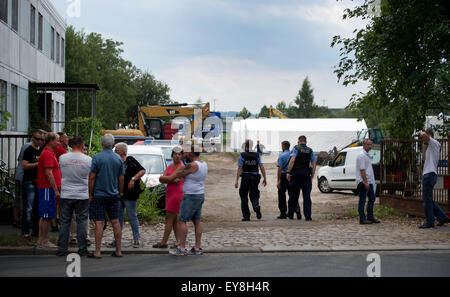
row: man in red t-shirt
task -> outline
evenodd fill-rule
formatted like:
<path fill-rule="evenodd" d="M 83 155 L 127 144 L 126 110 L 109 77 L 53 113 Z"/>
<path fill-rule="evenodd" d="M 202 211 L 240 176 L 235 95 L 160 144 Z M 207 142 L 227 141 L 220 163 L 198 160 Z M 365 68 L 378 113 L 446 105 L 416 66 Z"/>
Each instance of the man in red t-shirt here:
<path fill-rule="evenodd" d="M 59 132 L 58 134 L 60 138 L 59 137 L 60 144 L 55 150 L 55 154 L 58 161 L 59 163 L 59 157 L 62 155 L 67 153 L 68 149 L 68 143 L 69 139 L 66 133 L 62 132 Z"/>
<path fill-rule="evenodd" d="M 58 161 L 54 152 L 59 145 L 59 135 L 51 132 L 46 135 L 46 145 L 41 154 L 39 159 L 38 170 L 38 183 L 37 183 L 39 199 L 39 215 L 40 219 L 39 224 L 39 237 L 37 243 L 37 247 L 57 247 L 53 243 L 49 242 L 48 235 L 50 230 L 51 220 L 55 218 L 56 214 L 56 199 L 60 199 L 61 178 L 61 174 Z"/>

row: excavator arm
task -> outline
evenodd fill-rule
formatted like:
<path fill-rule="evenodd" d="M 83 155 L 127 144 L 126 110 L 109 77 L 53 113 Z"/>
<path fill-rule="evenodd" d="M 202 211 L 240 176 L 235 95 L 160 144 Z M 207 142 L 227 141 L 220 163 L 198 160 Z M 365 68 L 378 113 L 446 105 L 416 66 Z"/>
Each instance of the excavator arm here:
<path fill-rule="evenodd" d="M 150 119 L 150 124 L 152 119 L 158 120 L 157 119 L 170 117 L 171 118 L 184 116 L 189 118 L 193 116 L 198 108 L 192 107 L 187 107 L 187 104 L 180 104 L 176 105 L 167 105 L 145 106 L 138 106 L 138 114 L 139 130 L 145 135 L 150 136 L 150 132 L 151 128 L 148 123 L 147 119 Z M 210 104 L 206 103 L 202 108 L 202 117 L 201 119 L 202 121 L 209 116 L 210 112 Z M 191 136 L 194 130 L 194 125 L 191 125 Z"/>

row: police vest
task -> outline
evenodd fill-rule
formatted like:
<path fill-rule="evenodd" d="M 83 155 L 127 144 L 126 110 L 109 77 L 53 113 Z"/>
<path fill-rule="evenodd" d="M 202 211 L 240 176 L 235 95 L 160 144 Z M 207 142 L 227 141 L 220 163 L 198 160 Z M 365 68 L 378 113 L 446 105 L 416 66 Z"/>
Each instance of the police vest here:
<path fill-rule="evenodd" d="M 258 164 L 259 154 L 255 152 L 245 152 L 241 154 L 241 155 L 244 160 L 243 165 L 243 172 L 258 172 Z"/>
<path fill-rule="evenodd" d="M 294 169 L 299 170 L 310 170 L 310 163 L 312 151 L 313 150 L 305 145 L 298 145 L 294 147 L 298 152 L 295 162 L 293 166 L 293 171 Z"/>

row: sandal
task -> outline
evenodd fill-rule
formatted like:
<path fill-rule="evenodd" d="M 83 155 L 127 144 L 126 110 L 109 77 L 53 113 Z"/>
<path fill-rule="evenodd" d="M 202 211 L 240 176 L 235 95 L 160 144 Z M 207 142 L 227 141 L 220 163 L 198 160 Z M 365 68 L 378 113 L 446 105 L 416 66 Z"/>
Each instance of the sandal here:
<path fill-rule="evenodd" d="M 93 254 L 95 253 L 89 253 L 88 255 L 87 253 L 87 258 L 89 258 L 102 259 L 102 257 L 101 256 L 97 256 Z"/>
<path fill-rule="evenodd" d="M 156 248 L 168 248 L 168 245 L 166 244 L 162 244 L 159 242 L 155 244 L 151 247 Z"/>

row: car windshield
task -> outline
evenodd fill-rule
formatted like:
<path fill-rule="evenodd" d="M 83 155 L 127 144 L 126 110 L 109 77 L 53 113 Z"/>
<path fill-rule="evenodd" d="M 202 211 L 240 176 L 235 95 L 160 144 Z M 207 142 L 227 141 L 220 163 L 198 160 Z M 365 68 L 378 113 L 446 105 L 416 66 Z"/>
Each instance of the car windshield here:
<path fill-rule="evenodd" d="M 163 160 L 161 156 L 157 155 L 145 154 L 131 154 L 146 170 L 147 175 L 148 174 L 163 174 L 164 172 Z"/>
<path fill-rule="evenodd" d="M 172 148 L 170 147 L 161 147 L 164 157 L 167 160 L 172 160 Z"/>

